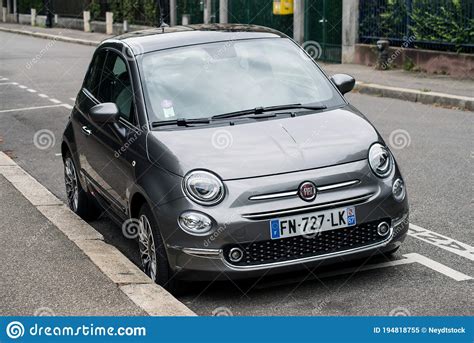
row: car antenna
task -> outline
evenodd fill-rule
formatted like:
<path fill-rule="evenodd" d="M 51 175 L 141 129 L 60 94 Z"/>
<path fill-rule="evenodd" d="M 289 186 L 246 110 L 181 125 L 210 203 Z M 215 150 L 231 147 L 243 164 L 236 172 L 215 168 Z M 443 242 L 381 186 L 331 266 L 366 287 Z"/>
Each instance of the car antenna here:
<path fill-rule="evenodd" d="M 162 3 L 163 0 L 157 0 L 160 13 L 160 28 L 162 29 L 162 33 L 164 33 L 164 29 L 169 26 L 165 21 L 165 17 L 163 9 L 164 7 Z"/>

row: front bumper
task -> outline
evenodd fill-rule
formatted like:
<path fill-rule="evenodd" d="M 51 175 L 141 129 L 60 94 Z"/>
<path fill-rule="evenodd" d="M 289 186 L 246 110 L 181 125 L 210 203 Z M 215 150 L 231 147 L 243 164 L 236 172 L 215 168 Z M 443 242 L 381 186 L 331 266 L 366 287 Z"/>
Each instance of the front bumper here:
<path fill-rule="evenodd" d="M 396 202 L 392 195 L 392 182 L 401 175 L 396 167 L 392 175 L 385 179 L 379 179 L 373 176 L 366 161 L 358 161 L 352 163 L 326 168 L 316 171 L 312 170 L 288 174 L 225 182 L 227 195 L 223 202 L 217 206 L 206 208 L 195 204 L 186 198 L 182 197 L 159 208 L 156 213 L 161 232 L 166 245 L 170 266 L 178 278 L 188 280 L 205 280 L 250 278 L 340 262 L 364 257 L 393 250 L 400 246 L 405 238 L 408 228 L 408 202 L 407 197 L 401 202 Z M 310 256 L 306 254 L 300 258 L 285 259 L 269 263 L 242 265 L 230 263 L 227 257 L 229 246 L 271 241 L 269 229 L 269 220 L 298 212 L 313 213 L 329 208 L 347 207 L 355 206 L 358 226 L 382 220 L 387 221 L 391 226 L 389 234 L 382 239 L 362 245 L 345 246 L 338 250 L 325 253 L 319 252 Z M 289 192 L 304 180 L 311 180 L 317 185 L 327 185 L 357 179 L 359 183 L 338 189 L 327 189 L 319 193 L 315 201 L 309 204 L 296 197 L 271 198 L 257 201 L 249 200 L 257 194 L 267 194 L 276 191 Z M 202 237 L 189 235 L 177 227 L 177 217 L 185 210 L 201 211 L 213 218 L 214 229 L 208 236 Z M 296 242 L 300 244 L 307 244 L 308 240 Z M 350 231 L 344 234 L 350 237 Z"/>
<path fill-rule="evenodd" d="M 310 256 L 268 263 L 248 265 L 236 265 L 229 262 L 225 255 L 225 249 L 188 248 L 175 246 L 168 246 L 169 252 L 182 262 L 182 266 L 177 266 L 176 270 L 178 278 L 184 280 L 219 280 L 251 278 L 313 268 L 363 258 L 377 254 L 393 251 L 400 246 L 406 237 L 409 224 L 407 212 L 402 217 L 393 222 L 386 237 L 378 242 L 353 248 Z"/>

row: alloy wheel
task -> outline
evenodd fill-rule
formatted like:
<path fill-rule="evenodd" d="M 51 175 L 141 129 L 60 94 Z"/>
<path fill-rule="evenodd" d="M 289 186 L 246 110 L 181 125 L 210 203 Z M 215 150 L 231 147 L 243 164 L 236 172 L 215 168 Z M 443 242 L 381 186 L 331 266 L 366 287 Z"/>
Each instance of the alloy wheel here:
<path fill-rule="evenodd" d="M 141 215 L 139 221 L 140 222 L 139 229 L 139 246 L 141 262 L 142 269 L 153 281 L 157 281 L 157 266 L 156 249 L 152 230 L 151 225 L 148 219 L 145 215 Z"/>
<path fill-rule="evenodd" d="M 79 194 L 77 174 L 75 168 L 74 164 L 71 158 L 67 157 L 64 164 L 64 171 L 66 191 L 68 203 L 69 207 L 75 212 L 77 211 L 79 199 Z"/>

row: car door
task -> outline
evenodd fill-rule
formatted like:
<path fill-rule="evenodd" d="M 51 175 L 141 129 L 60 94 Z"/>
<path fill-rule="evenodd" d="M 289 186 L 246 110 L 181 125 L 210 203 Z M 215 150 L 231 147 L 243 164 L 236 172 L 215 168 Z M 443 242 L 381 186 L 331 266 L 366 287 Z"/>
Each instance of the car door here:
<path fill-rule="evenodd" d="M 82 158 L 81 165 L 88 181 L 90 186 L 104 199 L 119 216 L 125 217 L 127 210 L 127 186 L 133 181 L 133 169 L 132 162 L 128 160 L 127 147 L 129 142 L 137 133 L 135 125 L 136 117 L 133 92 L 128 64 L 118 51 L 107 48 L 97 87 L 93 81 L 89 90 L 86 83 L 82 93 L 84 97 L 81 107 L 82 117 L 79 125 L 82 138 L 81 154 Z M 120 115 L 119 121 L 115 123 L 98 123 L 93 121 L 89 114 L 90 109 L 98 103 L 114 102 L 119 109 Z"/>

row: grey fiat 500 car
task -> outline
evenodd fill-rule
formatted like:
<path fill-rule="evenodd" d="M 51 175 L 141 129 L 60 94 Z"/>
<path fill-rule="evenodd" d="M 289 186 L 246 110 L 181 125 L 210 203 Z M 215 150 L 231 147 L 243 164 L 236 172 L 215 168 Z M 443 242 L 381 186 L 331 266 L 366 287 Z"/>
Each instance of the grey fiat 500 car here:
<path fill-rule="evenodd" d="M 394 157 L 378 132 L 362 114 L 345 100 L 343 94 L 351 90 L 355 82 L 351 76 L 339 74 L 328 78 L 308 54 L 286 35 L 264 27 L 237 25 L 199 25 L 152 29 L 123 35 L 102 42 L 95 52 L 65 131 L 62 145 L 67 195 L 70 208 L 85 219 L 93 220 L 104 211 L 123 226 L 125 232 L 135 224 L 142 269 L 156 282 L 171 288 L 176 280 L 206 280 L 255 277 L 264 274 L 279 273 L 378 254 L 389 254 L 398 249 L 406 235 L 408 227 L 408 206 L 405 185 Z"/>

